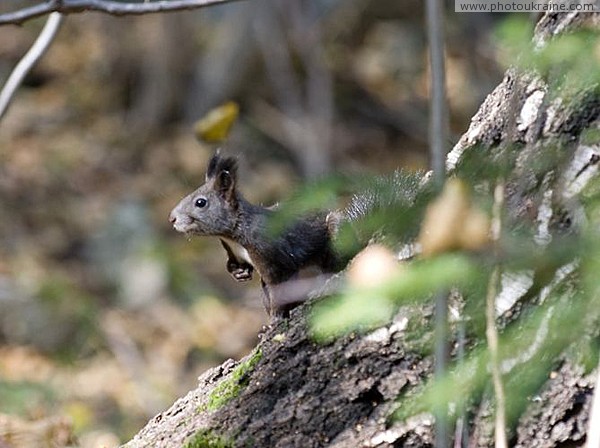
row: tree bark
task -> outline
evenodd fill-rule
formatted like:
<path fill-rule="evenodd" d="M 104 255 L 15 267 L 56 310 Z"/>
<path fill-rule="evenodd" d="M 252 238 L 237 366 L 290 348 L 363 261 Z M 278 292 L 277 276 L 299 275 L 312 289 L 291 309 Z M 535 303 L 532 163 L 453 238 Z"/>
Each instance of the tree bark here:
<path fill-rule="evenodd" d="M 399 393 L 410 393 L 432 375 L 432 359 L 426 349 L 428 333 L 417 339 L 411 329 L 426 325 L 431 319 L 430 308 L 402 308 L 390 325 L 365 335 L 353 334 L 321 346 L 310 338 L 307 323 L 307 305 L 293 311 L 290 319 L 276 321 L 265 331 L 259 344 L 260 359 L 242 372 L 238 366 L 249 366 L 249 358 L 237 363 L 230 360 L 199 377 L 199 386 L 149 422 L 125 448 L 182 446 L 195 439 L 196 446 L 275 447 L 329 447 L 344 448 L 367 447 L 433 447 L 433 418 L 422 413 L 406 422 L 389 423 L 387 419 L 396 405 Z M 484 102 L 466 132 L 448 156 L 447 165 L 450 172 L 468 151 L 500 152 L 507 144 L 518 147 L 517 167 L 507 185 L 507 207 L 512 219 L 526 219 L 535 223 L 540 245 L 555 228 L 567 229 L 576 224 L 580 214 L 576 196 L 597 172 L 600 159 L 600 143 L 581 142 L 580 137 L 583 130 L 600 125 L 600 99 L 595 88 L 581 93 L 575 99 L 549 98 L 547 85 L 538 75 L 508 69 L 503 80 Z M 585 374 L 582 367 L 562 360 L 519 421 L 509 444 L 520 447 L 583 446 L 596 373 Z M 598 14 L 553 14 L 544 15 L 536 27 L 534 43 L 542 45 L 557 34 L 579 26 L 598 26 Z M 469 447 L 493 446 L 493 420 L 488 403 L 484 402 L 473 408 L 474 416 L 469 423 Z M 570 161 L 565 165 L 551 166 L 543 173 L 533 173 L 528 162 L 535 157 L 543 157 L 552 142 L 567 154 Z M 231 400 L 217 407 L 210 404 L 217 390 L 232 382 L 243 386 Z M 522 275 L 506 278 L 519 297 L 532 288 L 532 279 Z"/>

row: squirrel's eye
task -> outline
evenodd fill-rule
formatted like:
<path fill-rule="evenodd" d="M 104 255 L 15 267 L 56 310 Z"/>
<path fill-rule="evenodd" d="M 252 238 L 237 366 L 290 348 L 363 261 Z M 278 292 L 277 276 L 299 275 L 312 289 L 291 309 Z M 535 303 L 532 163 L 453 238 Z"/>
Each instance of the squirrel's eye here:
<path fill-rule="evenodd" d="M 206 206 L 207 204 L 207 200 L 204 198 L 197 198 L 194 204 L 197 207 L 202 208 Z"/>

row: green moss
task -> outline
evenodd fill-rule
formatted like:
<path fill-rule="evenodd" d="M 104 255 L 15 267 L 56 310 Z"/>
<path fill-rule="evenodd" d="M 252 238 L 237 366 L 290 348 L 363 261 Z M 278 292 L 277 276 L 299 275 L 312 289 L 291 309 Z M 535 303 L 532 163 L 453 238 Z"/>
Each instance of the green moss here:
<path fill-rule="evenodd" d="M 202 411 L 207 410 L 212 411 L 221 407 L 239 394 L 247 385 L 249 381 L 249 375 L 262 357 L 262 353 L 260 349 L 256 349 L 249 357 L 238 365 L 232 372 L 229 377 L 217 385 L 209 396 L 206 404 L 199 409 Z"/>
<path fill-rule="evenodd" d="M 405 329 L 405 335 L 404 342 L 406 349 L 416 354 L 423 356 L 427 356 L 431 354 L 433 346 L 433 332 L 430 320 L 419 313 L 409 313 L 407 325 Z"/>
<path fill-rule="evenodd" d="M 233 443 L 229 440 L 208 430 L 201 430 L 194 435 L 184 446 L 184 448 L 233 448 Z"/>

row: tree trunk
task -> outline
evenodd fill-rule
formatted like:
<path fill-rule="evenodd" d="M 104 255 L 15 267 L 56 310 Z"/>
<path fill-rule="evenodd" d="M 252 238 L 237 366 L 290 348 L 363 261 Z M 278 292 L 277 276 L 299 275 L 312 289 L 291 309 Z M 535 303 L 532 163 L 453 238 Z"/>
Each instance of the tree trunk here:
<path fill-rule="evenodd" d="M 429 378 L 432 372 L 432 357 L 424 349 L 429 341 L 417 338 L 408 330 L 431 319 L 431 309 L 403 308 L 390 325 L 365 335 L 350 335 L 323 346 L 310 339 L 307 327 L 307 305 L 294 310 L 289 320 L 278 320 L 264 333 L 255 353 L 237 363 L 231 360 L 201 375 L 198 388 L 179 400 L 168 410 L 156 416 L 126 447 L 212 446 L 305 448 L 312 447 L 424 447 L 433 445 L 433 418 L 424 413 L 405 422 L 388 423 L 387 419 L 396 404 L 395 399 L 400 393 L 409 392 Z M 539 76 L 510 69 L 499 86 L 490 94 L 474 117 L 469 128 L 448 156 L 448 169 L 452 170 L 467 151 L 501 151 L 507 144 L 518 147 L 517 168 L 507 183 L 507 207 L 512 218 L 535 220 L 541 245 L 552 229 L 576 225 L 579 213 L 576 196 L 597 171 L 600 158 L 600 143 L 580 142 L 581 131 L 599 125 L 600 101 L 596 89 L 581 93 L 576 99 L 549 98 L 547 85 Z M 563 360 L 521 418 L 511 441 L 511 446 L 528 447 L 583 446 L 593 393 L 594 374 L 584 374 L 584 369 Z M 553 36 L 573 27 L 597 25 L 599 18 L 596 14 L 555 14 L 544 15 L 536 27 L 534 42 L 540 46 Z M 493 446 L 493 424 L 489 404 L 484 402 L 476 407 L 469 425 L 469 445 L 474 447 Z M 527 166 L 532 157 L 543 158 L 551 143 L 569 154 L 570 162 L 565 166 L 550 166 L 545 173 L 533 173 Z M 531 279 L 513 276 L 515 290 L 531 289 Z M 231 400 L 217 399 L 230 394 Z"/>

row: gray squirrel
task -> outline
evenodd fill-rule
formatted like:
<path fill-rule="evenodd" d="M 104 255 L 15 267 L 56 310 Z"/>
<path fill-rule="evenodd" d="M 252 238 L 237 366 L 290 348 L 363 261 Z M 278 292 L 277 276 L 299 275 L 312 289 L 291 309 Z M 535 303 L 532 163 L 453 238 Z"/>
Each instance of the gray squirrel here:
<path fill-rule="evenodd" d="M 222 157 L 218 151 L 208 163 L 204 184 L 181 200 L 170 214 L 169 219 L 176 231 L 191 235 L 219 237 L 228 258 L 226 264 L 227 270 L 236 281 L 243 282 L 251 279 L 255 270 L 260 275 L 263 292 L 263 301 L 266 311 L 273 315 L 287 315 L 290 310 L 307 299 L 301 288 L 294 292 L 289 288 L 290 282 L 299 281 L 306 272 L 328 275 L 339 272 L 358 251 L 378 237 L 367 227 L 366 233 L 361 230 L 360 222 L 382 211 L 395 213 L 400 207 L 414 209 L 415 199 L 427 182 L 428 176 L 421 173 L 408 173 L 401 170 L 394 171 L 391 175 L 371 178 L 367 184 L 363 184 L 359 193 L 353 195 L 345 208 L 340 210 L 309 213 L 294 220 L 275 236 L 269 229 L 269 220 L 276 212 L 273 207 L 254 205 L 245 200 L 237 187 L 237 160 L 233 157 Z M 354 247 L 341 254 L 333 247 L 339 228 L 350 223 Z M 385 233 L 387 229 L 380 227 L 375 233 Z"/>
<path fill-rule="evenodd" d="M 236 281 L 244 282 L 251 279 L 254 271 L 260 275 L 265 309 L 270 315 L 287 315 L 292 308 L 300 304 L 304 299 L 284 297 L 286 288 L 278 287 L 299 278 L 303 270 L 314 268 L 322 274 L 332 274 L 342 269 L 343 264 L 333 247 L 332 238 L 338 225 L 339 215 L 335 212 L 316 212 L 297 218 L 278 234 L 272 235 L 268 228 L 268 220 L 276 212 L 272 209 L 252 204 L 245 200 L 237 187 L 237 160 L 233 157 L 223 157 L 217 152 L 209 161 L 204 184 L 181 200 L 171 212 L 169 219 L 176 231 L 191 235 L 219 237 L 228 257 L 226 264 L 227 270 Z"/>

